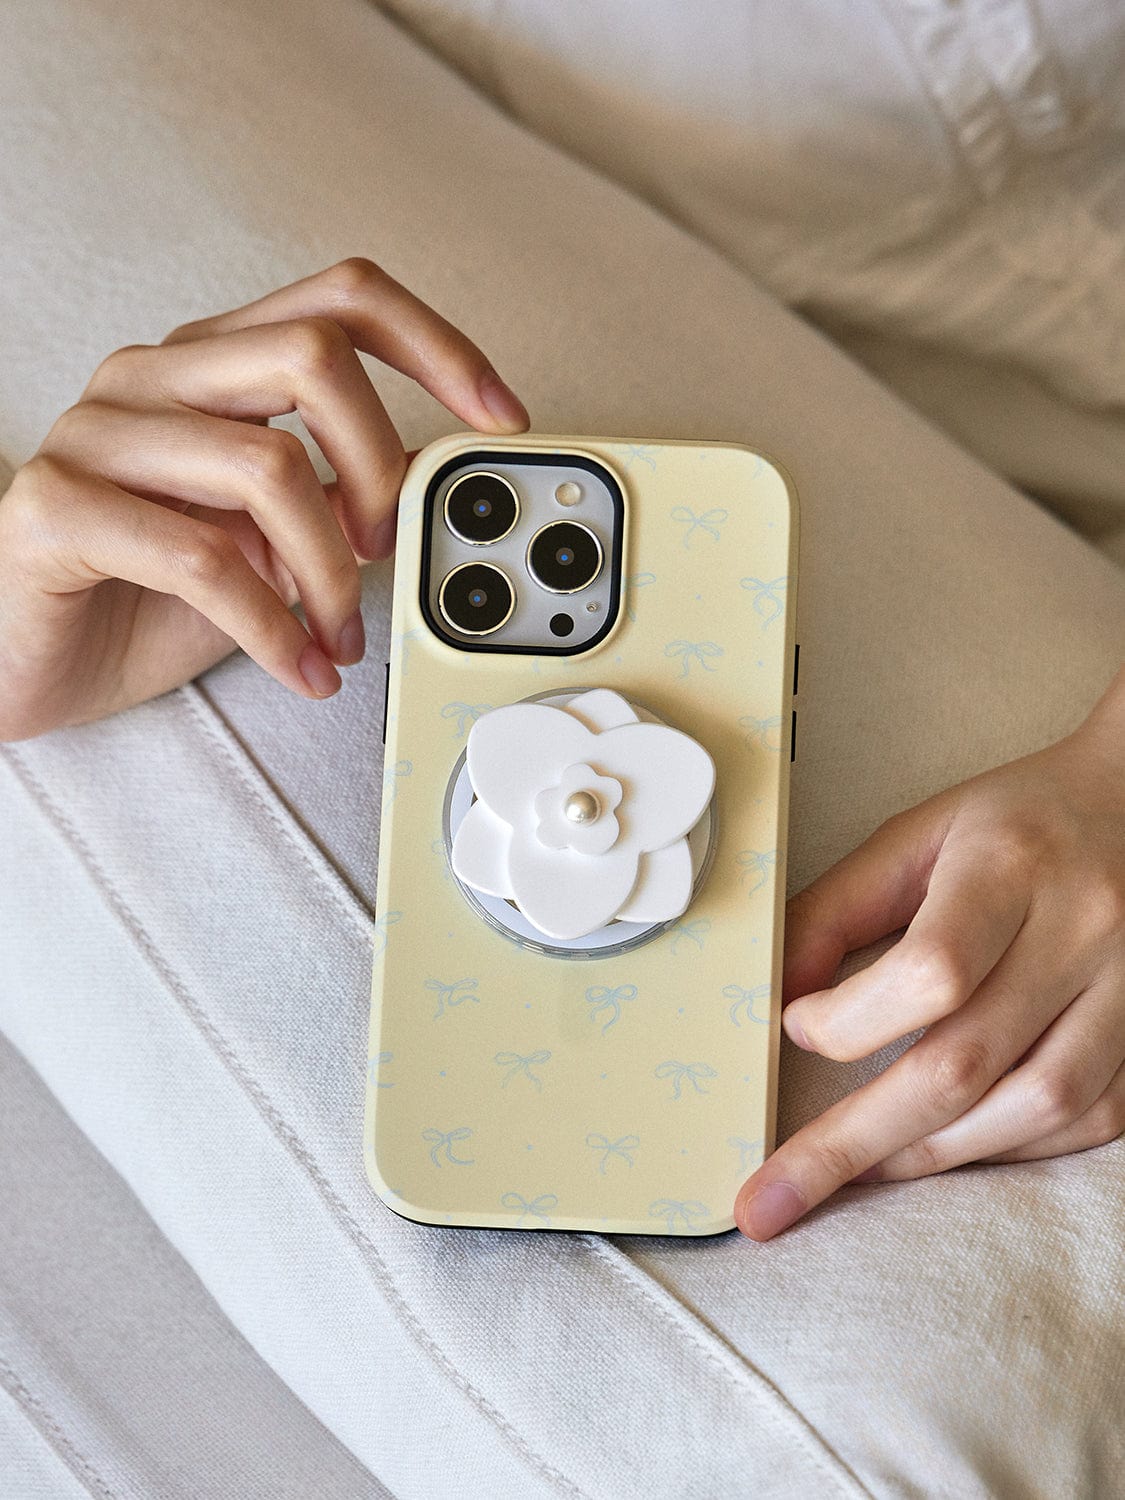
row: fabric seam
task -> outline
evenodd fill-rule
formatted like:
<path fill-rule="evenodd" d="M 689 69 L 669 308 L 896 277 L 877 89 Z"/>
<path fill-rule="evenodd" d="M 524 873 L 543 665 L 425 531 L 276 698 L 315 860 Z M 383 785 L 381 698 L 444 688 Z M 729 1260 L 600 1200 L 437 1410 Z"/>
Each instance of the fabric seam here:
<path fill-rule="evenodd" d="M 42 1401 L 30 1391 L 4 1356 L 0 1352 L 0 1385 L 25 1414 L 32 1425 L 77 1478 L 90 1492 L 101 1496 L 105 1500 L 117 1500 L 117 1493 L 109 1487 L 93 1464 L 77 1446 Z"/>

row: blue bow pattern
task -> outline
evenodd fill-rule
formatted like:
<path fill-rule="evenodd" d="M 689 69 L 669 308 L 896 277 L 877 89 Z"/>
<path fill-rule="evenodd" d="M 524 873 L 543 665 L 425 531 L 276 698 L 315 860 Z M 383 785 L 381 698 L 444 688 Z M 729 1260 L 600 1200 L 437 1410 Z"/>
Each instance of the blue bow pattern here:
<path fill-rule="evenodd" d="M 674 924 L 670 930 L 671 941 L 670 946 L 672 954 L 677 954 L 681 943 L 685 940 L 689 940 L 696 945 L 699 949 L 703 948 L 706 935 L 710 930 L 712 924 L 710 919 L 702 918 L 689 922 L 679 921 Z"/>
<path fill-rule="evenodd" d="M 673 520 L 686 526 L 683 536 L 683 546 L 688 549 L 692 536 L 698 531 L 702 531 L 718 543 L 721 536 L 720 528 L 727 521 L 729 514 L 724 508 L 713 508 L 701 514 L 697 514 L 684 504 L 674 508 L 670 513 Z"/>
<path fill-rule="evenodd" d="M 635 592 L 656 582 L 656 575 L 651 572 L 641 572 L 630 576 L 626 581 L 627 593 L 626 613 L 629 620 L 635 622 L 636 620 Z"/>
<path fill-rule="evenodd" d="M 400 921 L 404 914 L 399 910 L 389 910 L 374 921 L 373 928 L 373 956 L 378 957 L 386 950 L 388 939 L 388 929 Z"/>
<path fill-rule="evenodd" d="M 416 627 L 400 632 L 393 632 L 391 640 L 391 652 L 398 655 L 401 673 L 404 677 L 408 673 L 410 656 L 410 647 L 413 641 L 424 633 L 421 627 Z"/>
<path fill-rule="evenodd" d="M 706 1063 L 684 1063 L 674 1060 L 669 1060 L 659 1065 L 655 1070 L 656 1078 L 672 1078 L 674 1083 L 673 1098 L 680 1099 L 685 1081 L 690 1083 L 696 1093 L 706 1094 L 708 1091 L 701 1080 L 717 1078 L 718 1074 L 716 1070 Z"/>
<path fill-rule="evenodd" d="M 675 1233 L 677 1221 L 681 1223 L 685 1229 L 691 1229 L 693 1220 L 710 1217 L 710 1211 L 706 1205 L 694 1200 L 684 1201 L 662 1199 L 650 1204 L 649 1216 L 666 1219 L 668 1233 Z"/>
<path fill-rule="evenodd" d="M 448 720 L 455 720 L 456 739 L 463 739 L 471 727 L 484 713 L 490 711 L 491 705 L 487 704 L 470 705 L 462 702 L 450 702 L 441 709 L 441 718 Z"/>
<path fill-rule="evenodd" d="M 412 761 L 404 759 L 396 762 L 386 773 L 384 782 L 385 800 L 388 806 L 395 801 L 398 792 L 399 780 L 412 774 L 414 769 Z"/>
<path fill-rule="evenodd" d="M 514 1191 L 505 1193 L 500 1200 L 502 1206 L 519 1212 L 518 1225 L 522 1225 L 527 1218 L 534 1218 L 545 1224 L 550 1224 L 549 1211 L 557 1206 L 558 1200 L 555 1194 L 541 1194 L 529 1202 L 520 1194 Z"/>
<path fill-rule="evenodd" d="M 769 983 L 760 984 L 752 989 L 747 989 L 732 982 L 722 989 L 723 996 L 732 1001 L 729 1012 L 731 1021 L 740 1027 L 739 1012 L 744 1011 L 747 1019 L 758 1024 L 769 1024 L 769 1016 L 760 1016 L 754 1013 L 755 1001 L 770 997 L 771 987 Z"/>
<path fill-rule="evenodd" d="M 783 614 L 785 606 L 784 601 L 779 595 L 784 593 L 788 582 L 788 575 L 782 575 L 772 580 L 766 581 L 753 577 L 747 577 L 740 580 L 741 587 L 751 592 L 753 608 L 762 620 L 764 629 Z"/>
<path fill-rule="evenodd" d="M 538 1090 L 542 1090 L 542 1080 L 530 1071 L 532 1065 L 539 1066 L 549 1061 L 552 1055 L 550 1051 L 541 1049 L 524 1056 L 514 1052 L 498 1052 L 493 1060 L 499 1065 L 508 1069 L 501 1086 L 506 1087 L 513 1077 L 523 1073 Z"/>
<path fill-rule="evenodd" d="M 388 1050 L 368 1059 L 368 1073 L 369 1081 L 377 1088 L 388 1088 L 394 1086 L 393 1081 L 380 1079 L 378 1075 L 379 1069 L 386 1064 L 393 1062 L 394 1054 Z"/>
<path fill-rule="evenodd" d="M 708 663 L 724 655 L 724 649 L 713 641 L 691 642 L 684 640 L 678 640 L 666 644 L 664 653 L 667 658 L 681 658 L 681 677 L 688 677 L 693 661 L 708 672 L 713 672 L 717 667 Z"/>
<path fill-rule="evenodd" d="M 780 715 L 759 719 L 750 714 L 740 718 L 738 722 L 747 731 L 746 738 L 748 743 L 758 743 L 767 750 L 778 752 L 782 748 Z"/>
<path fill-rule="evenodd" d="M 478 982 L 475 978 L 464 978 L 448 983 L 431 978 L 424 982 L 424 988 L 438 994 L 437 1008 L 432 1019 L 438 1019 L 444 1014 L 446 1006 L 455 1007 L 467 1001 L 480 1004 L 480 998 L 475 992 Z"/>
<path fill-rule="evenodd" d="M 586 1145 L 592 1149 L 603 1153 L 599 1167 L 600 1173 L 604 1174 L 610 1157 L 614 1156 L 621 1157 L 630 1167 L 634 1164 L 631 1152 L 637 1149 L 641 1143 L 636 1135 L 623 1136 L 612 1142 L 604 1135 L 599 1133 L 590 1133 L 586 1138 Z"/>
<path fill-rule="evenodd" d="M 656 452 L 655 447 L 647 445 L 631 445 L 626 446 L 626 455 L 622 465 L 628 469 L 634 460 L 644 462 L 652 469 L 656 470 L 656 461 L 651 455 Z"/>
<path fill-rule="evenodd" d="M 445 1159 L 448 1163 L 461 1165 L 474 1164 L 474 1158 L 460 1158 L 453 1153 L 453 1142 L 468 1140 L 474 1134 L 470 1128 L 463 1126 L 443 1133 L 435 1127 L 422 1130 L 422 1139 L 431 1143 L 430 1156 L 435 1166 L 440 1167 L 442 1163 L 438 1154 L 444 1151 Z"/>
<path fill-rule="evenodd" d="M 587 989 L 585 999 L 590 1006 L 589 1017 L 591 1022 L 604 1012 L 609 1012 L 609 1017 L 601 1028 L 603 1035 L 620 1017 L 622 1003 L 635 999 L 638 993 L 636 985 L 625 984 L 611 988 L 603 986 L 597 986 Z"/>
<path fill-rule="evenodd" d="M 743 1137 L 731 1136 L 726 1144 L 738 1150 L 740 1155 L 739 1170 L 743 1172 L 757 1168 L 764 1158 L 764 1142 L 761 1138 L 749 1143 Z"/>
<path fill-rule="evenodd" d="M 779 851 L 775 849 L 765 851 L 751 850 L 741 851 L 736 857 L 736 862 L 741 868 L 740 880 L 745 879 L 747 875 L 757 875 L 758 877 L 753 885 L 749 887 L 748 894 L 752 895 L 765 884 L 771 869 L 776 866 Z"/>

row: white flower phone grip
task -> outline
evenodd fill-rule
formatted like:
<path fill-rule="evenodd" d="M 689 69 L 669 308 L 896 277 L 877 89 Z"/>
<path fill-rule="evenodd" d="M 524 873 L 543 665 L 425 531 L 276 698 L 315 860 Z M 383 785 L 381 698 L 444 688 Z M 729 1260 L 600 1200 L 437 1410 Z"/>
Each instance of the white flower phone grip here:
<path fill-rule="evenodd" d="M 466 895 L 488 920 L 525 945 L 570 956 L 593 956 L 648 940 L 684 914 L 705 874 L 713 840 L 714 761 L 698 741 L 646 713 L 644 719 L 623 696 L 607 688 L 557 694 L 488 710 L 472 725 L 464 758 L 455 768 L 446 805 L 446 838 L 451 868 Z"/>

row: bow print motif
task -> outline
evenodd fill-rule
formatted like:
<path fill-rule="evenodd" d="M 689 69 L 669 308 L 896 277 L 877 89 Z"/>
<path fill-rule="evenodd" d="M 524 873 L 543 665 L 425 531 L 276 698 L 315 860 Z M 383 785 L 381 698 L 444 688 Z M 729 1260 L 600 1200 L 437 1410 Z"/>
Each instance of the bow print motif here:
<path fill-rule="evenodd" d="M 781 720 L 779 715 L 761 719 L 749 714 L 740 718 L 738 722 L 747 732 L 746 737 L 747 743 L 757 742 L 765 749 L 776 752 L 781 750 Z"/>
<path fill-rule="evenodd" d="M 446 1006 L 453 1007 L 467 1001 L 480 1004 L 480 997 L 474 992 L 479 982 L 473 978 L 463 978 L 447 984 L 432 978 L 424 982 L 425 989 L 436 992 L 438 996 L 437 1008 L 432 1019 L 438 1019 L 444 1014 Z"/>
<path fill-rule="evenodd" d="M 669 1060 L 659 1065 L 655 1070 L 654 1076 L 661 1078 L 672 1078 L 674 1082 L 673 1099 L 680 1099 L 683 1084 L 688 1081 L 696 1093 L 706 1094 L 708 1090 L 703 1086 L 702 1079 L 718 1077 L 717 1071 L 705 1063 L 692 1063 L 688 1064 L 673 1060 Z"/>
<path fill-rule="evenodd" d="M 490 710 L 491 705 L 487 704 L 470 705 L 460 702 L 450 702 L 441 709 L 441 718 L 456 721 L 456 739 L 462 739 L 475 721 Z"/>
<path fill-rule="evenodd" d="M 656 463 L 651 455 L 656 451 L 654 446 L 629 444 L 626 449 L 626 455 L 623 466 L 628 469 L 634 460 L 638 460 L 647 464 L 655 471 Z"/>
<path fill-rule="evenodd" d="M 542 1080 L 530 1071 L 532 1065 L 541 1065 L 549 1061 L 552 1055 L 551 1051 L 539 1049 L 526 1056 L 513 1052 L 498 1052 L 493 1059 L 498 1065 L 509 1068 L 501 1086 L 505 1088 L 512 1078 L 522 1073 L 533 1083 L 538 1090 L 542 1090 Z"/>
<path fill-rule="evenodd" d="M 641 572 L 626 578 L 627 594 L 626 612 L 629 620 L 635 623 L 636 619 L 636 608 L 633 596 L 638 589 L 651 585 L 656 582 L 656 575 L 651 572 Z"/>
<path fill-rule="evenodd" d="M 704 532 L 716 542 L 720 540 L 720 529 L 730 514 L 723 508 L 712 508 L 699 516 L 686 505 L 681 505 L 674 508 L 671 512 L 672 519 L 688 527 L 683 535 L 683 546 L 688 549 L 692 536 L 698 531 Z"/>
<path fill-rule="evenodd" d="M 399 910 L 392 910 L 386 912 L 373 923 L 373 956 L 378 957 L 386 950 L 388 939 L 388 928 L 402 920 L 403 912 Z"/>
<path fill-rule="evenodd" d="M 752 895 L 766 882 L 770 870 L 776 866 L 778 854 L 777 848 L 765 851 L 745 850 L 736 855 L 736 862 L 741 868 L 740 880 L 751 874 L 757 874 L 759 877 L 749 889 L 748 894 Z"/>
<path fill-rule="evenodd" d="M 522 1224 L 529 1216 L 535 1218 L 546 1224 L 550 1223 L 549 1210 L 557 1206 L 558 1200 L 555 1194 L 541 1194 L 530 1202 L 517 1192 L 508 1192 L 503 1195 L 500 1201 L 502 1206 L 519 1212 L 517 1226 Z"/>
<path fill-rule="evenodd" d="M 392 1062 L 394 1055 L 391 1051 L 385 1051 L 368 1059 L 368 1073 L 369 1081 L 377 1088 L 386 1088 L 394 1086 L 393 1081 L 389 1080 L 381 1080 L 378 1076 L 378 1070 L 384 1065 Z"/>
<path fill-rule="evenodd" d="M 662 1199 L 650 1204 L 649 1215 L 653 1217 L 664 1218 L 667 1222 L 668 1233 L 674 1233 L 677 1220 L 681 1221 L 685 1229 L 691 1229 L 691 1220 L 709 1217 L 710 1211 L 706 1206 L 696 1200 L 684 1201 Z"/>
<path fill-rule="evenodd" d="M 630 1153 L 638 1148 L 641 1143 L 636 1135 L 626 1135 L 612 1142 L 604 1135 L 599 1133 L 591 1133 L 586 1138 L 587 1146 L 603 1153 L 598 1170 L 604 1175 L 610 1156 L 618 1156 L 632 1166 L 634 1162 Z"/>
<path fill-rule="evenodd" d="M 386 771 L 384 781 L 385 799 L 388 806 L 396 800 L 400 778 L 407 777 L 413 773 L 413 763 L 408 758 L 398 761 Z"/>
<path fill-rule="evenodd" d="M 785 591 L 788 580 L 787 575 L 782 575 L 772 580 L 766 581 L 753 577 L 746 577 L 740 580 L 740 586 L 753 594 L 753 609 L 762 618 L 764 630 L 784 612 L 784 600 L 777 596 Z"/>
<path fill-rule="evenodd" d="M 435 1128 L 429 1128 L 422 1131 L 422 1139 L 431 1143 L 430 1156 L 435 1166 L 441 1167 L 442 1163 L 438 1153 L 444 1150 L 446 1162 L 460 1165 L 473 1164 L 475 1158 L 462 1159 L 453 1154 L 452 1143 L 470 1138 L 473 1132 L 470 1128 L 462 1126 L 447 1132 L 443 1132 Z"/>
<path fill-rule="evenodd" d="M 723 988 L 722 993 L 724 997 L 733 1000 L 729 1011 L 730 1019 L 736 1026 L 740 1026 L 739 1011 L 744 1010 L 748 1020 L 760 1024 L 769 1024 L 769 1017 L 763 1017 L 754 1013 L 754 1005 L 757 1000 L 769 997 L 772 988 L 769 983 L 760 984 L 752 989 L 746 989 L 737 984 L 731 983 Z"/>
<path fill-rule="evenodd" d="M 760 1138 L 752 1142 L 747 1142 L 744 1138 L 733 1136 L 728 1139 L 727 1144 L 740 1152 L 739 1170 L 745 1172 L 749 1169 L 748 1164 L 752 1161 L 754 1168 L 761 1164 L 763 1157 L 763 1148 L 764 1142 Z"/>
<path fill-rule="evenodd" d="M 679 640 L 667 644 L 663 653 L 669 658 L 680 657 L 682 665 L 681 677 L 688 676 L 692 663 L 697 662 L 705 671 L 712 672 L 717 669 L 708 660 L 724 656 L 723 647 L 712 641 L 694 642 Z"/>
<path fill-rule="evenodd" d="M 611 988 L 603 986 L 590 987 L 586 992 L 586 1001 L 590 1005 L 589 1018 L 591 1022 L 604 1012 L 609 1012 L 609 1018 L 601 1028 L 603 1035 L 620 1017 L 622 1003 L 630 1001 L 636 998 L 638 991 L 636 985 L 625 984 Z"/>
<path fill-rule="evenodd" d="M 701 950 L 704 945 L 704 940 L 712 925 L 710 919 L 702 918 L 690 922 L 678 921 L 670 930 L 671 942 L 670 946 L 672 954 L 676 954 L 682 941 L 686 939 L 691 941 Z"/>

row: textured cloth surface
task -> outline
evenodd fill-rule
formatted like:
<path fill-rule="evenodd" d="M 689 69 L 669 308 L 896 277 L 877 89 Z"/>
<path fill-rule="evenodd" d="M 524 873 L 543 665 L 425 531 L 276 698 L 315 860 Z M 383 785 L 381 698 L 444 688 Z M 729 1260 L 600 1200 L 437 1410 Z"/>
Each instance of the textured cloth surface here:
<path fill-rule="evenodd" d="M 381 1500 L 389 1494 L 312 1416 L 235 1331 L 125 1186 L 9 1044 L 0 1038 L 0 1371 L 0 1494 L 7 1500 L 66 1500 L 71 1493 L 163 1500 Z"/>
<path fill-rule="evenodd" d="M 1050 504 L 1125 565 L 1125 37 L 1125 9 L 1104 0 L 784 0 L 699 0 L 688 7 L 671 0 L 569 0 L 381 0 L 519 120 L 659 205 L 824 328 L 968 447 Z"/>
<path fill-rule="evenodd" d="M 127 1184 L 233 1323 L 313 1413 L 402 1499 L 679 1495 L 1112 1496 L 1125 1455 L 1114 1395 L 1124 1336 L 1110 1293 L 1122 1281 L 1122 1145 L 1041 1166 L 968 1170 L 919 1184 L 852 1189 L 774 1244 L 439 1231 L 396 1219 L 363 1180 L 360 1139 L 388 592 L 386 568 L 367 576 L 368 658 L 329 704 L 299 703 L 239 656 L 188 688 L 105 723 L 59 733 L 0 753 L 0 1026 Z M 891 813 L 972 772 L 1030 750 L 1074 726 L 1110 680 L 1125 642 L 1125 578 L 1103 556 L 950 444 L 720 258 L 631 198 L 504 121 L 378 14 L 360 3 L 151 6 L 55 0 L 5 10 L 4 201 L 21 206 L 4 231 L 0 313 L 17 355 L 0 369 L 8 457 L 21 458 L 103 353 L 352 253 L 371 253 L 481 340 L 544 430 L 732 438 L 775 452 L 793 472 L 802 498 L 801 677 L 789 868 L 795 890 Z M 781 1128 L 789 1132 L 882 1064 L 841 1067 L 784 1048 Z M 379 383 L 411 447 L 454 424 L 402 379 Z"/>

